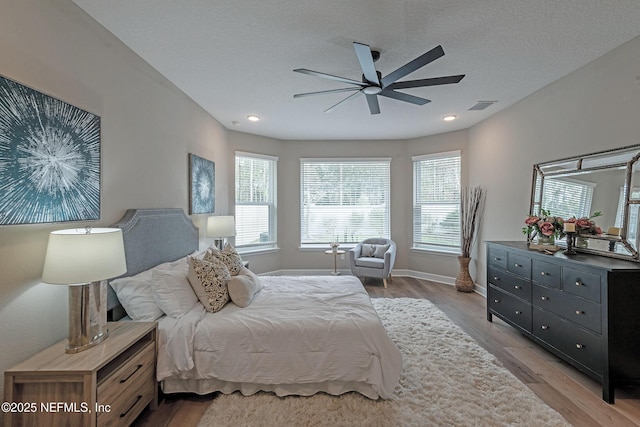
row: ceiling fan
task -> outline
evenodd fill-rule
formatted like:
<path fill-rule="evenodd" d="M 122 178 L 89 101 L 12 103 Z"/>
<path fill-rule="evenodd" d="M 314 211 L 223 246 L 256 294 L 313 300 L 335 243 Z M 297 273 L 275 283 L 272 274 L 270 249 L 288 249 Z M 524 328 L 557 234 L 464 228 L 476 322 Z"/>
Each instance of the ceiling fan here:
<path fill-rule="evenodd" d="M 355 87 L 350 87 L 314 92 L 295 94 L 294 98 L 333 93 L 357 91 L 324 111 L 329 112 L 347 101 L 353 99 L 361 93 L 365 94 L 371 115 L 379 114 L 380 110 L 377 96 L 379 95 L 398 100 L 418 105 L 423 105 L 432 101 L 423 98 L 401 92 L 397 92 L 396 89 L 402 89 L 459 83 L 465 75 L 457 75 L 398 82 L 398 80 L 443 56 L 444 52 L 443 48 L 439 45 L 387 75 L 382 77 L 380 72 L 375 69 L 374 63 L 380 56 L 379 52 L 371 49 L 369 45 L 354 42 L 353 45 L 363 73 L 362 81 L 359 81 L 306 69 L 297 69 L 293 71 L 353 85 Z"/>

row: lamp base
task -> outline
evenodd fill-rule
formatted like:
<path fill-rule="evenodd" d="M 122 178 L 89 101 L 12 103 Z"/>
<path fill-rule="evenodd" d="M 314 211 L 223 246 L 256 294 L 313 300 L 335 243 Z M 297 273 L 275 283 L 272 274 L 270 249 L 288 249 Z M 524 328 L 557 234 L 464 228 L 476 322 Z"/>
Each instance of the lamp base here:
<path fill-rule="evenodd" d="M 107 338 L 109 334 L 107 326 L 106 305 L 107 295 L 106 280 L 83 285 L 69 287 L 69 335 L 65 353 L 78 353 L 94 346 L 102 342 Z"/>

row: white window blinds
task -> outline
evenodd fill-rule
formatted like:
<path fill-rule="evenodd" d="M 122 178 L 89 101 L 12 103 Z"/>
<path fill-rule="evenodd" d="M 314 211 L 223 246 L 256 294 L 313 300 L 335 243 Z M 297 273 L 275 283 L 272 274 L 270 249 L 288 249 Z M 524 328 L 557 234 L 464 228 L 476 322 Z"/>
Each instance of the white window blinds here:
<path fill-rule="evenodd" d="M 414 195 L 413 218 L 413 244 L 415 248 L 448 251 L 452 251 L 460 247 L 460 191 L 461 159 L 459 151 L 433 155 L 417 156 L 413 157 L 413 173 Z"/>
<path fill-rule="evenodd" d="M 277 158 L 273 157 L 237 152 L 235 158 L 235 195 L 236 247 L 249 249 L 261 247 L 273 247 L 277 246 L 276 227 L 276 180 Z"/>
<path fill-rule="evenodd" d="M 301 245 L 326 244 L 333 241 L 343 243 L 357 243 L 368 237 L 390 237 L 390 159 L 301 159 Z"/>
<path fill-rule="evenodd" d="M 546 210 L 550 210 L 550 214 L 565 219 L 573 217 L 588 217 L 592 214 L 591 210 L 594 188 L 596 184 L 594 183 L 567 178 L 546 178 L 544 181 L 544 188 L 541 207 Z M 537 194 L 540 189 L 536 189 Z"/>

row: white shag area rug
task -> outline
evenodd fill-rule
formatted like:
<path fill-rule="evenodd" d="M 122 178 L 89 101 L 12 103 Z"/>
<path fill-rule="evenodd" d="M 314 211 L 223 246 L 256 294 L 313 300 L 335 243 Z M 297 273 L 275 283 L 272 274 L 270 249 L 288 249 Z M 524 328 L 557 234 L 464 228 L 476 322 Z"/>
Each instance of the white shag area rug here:
<path fill-rule="evenodd" d="M 403 354 L 403 367 L 400 380 L 390 400 L 371 400 L 355 392 L 336 396 L 318 394 L 308 397 L 291 396 L 282 398 L 270 393 L 260 392 L 249 397 L 238 393 L 217 396 L 200 421 L 199 427 L 246 426 L 274 427 L 305 426 L 389 426 L 569 426 L 562 416 L 548 406 L 504 367 L 496 358 L 481 347 L 428 300 L 405 298 L 389 299 L 377 298 L 372 300 L 386 329 Z"/>

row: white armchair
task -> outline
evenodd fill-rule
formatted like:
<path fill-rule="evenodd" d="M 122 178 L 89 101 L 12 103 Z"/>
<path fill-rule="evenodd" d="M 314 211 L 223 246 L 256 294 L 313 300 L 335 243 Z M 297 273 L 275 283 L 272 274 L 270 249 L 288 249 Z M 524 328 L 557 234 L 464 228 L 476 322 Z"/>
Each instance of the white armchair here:
<path fill-rule="evenodd" d="M 349 258 L 350 268 L 353 275 L 359 277 L 371 277 L 383 279 L 384 287 L 387 288 L 387 279 L 391 282 L 391 272 L 395 263 L 396 249 L 396 244 L 392 240 L 384 238 L 367 238 L 349 251 Z"/>

